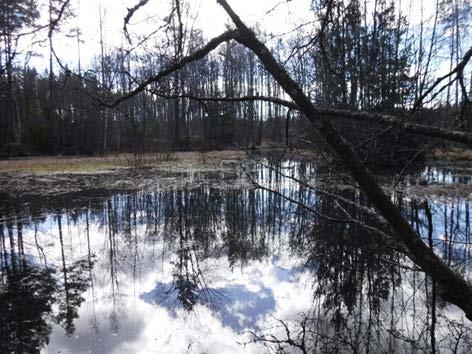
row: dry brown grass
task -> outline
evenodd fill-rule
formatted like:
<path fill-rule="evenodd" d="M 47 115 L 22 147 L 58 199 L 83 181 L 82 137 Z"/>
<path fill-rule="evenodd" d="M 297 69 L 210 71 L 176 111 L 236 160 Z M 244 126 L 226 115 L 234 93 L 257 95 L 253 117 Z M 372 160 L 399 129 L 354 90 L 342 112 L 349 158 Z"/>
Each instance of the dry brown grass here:
<path fill-rule="evenodd" d="M 437 149 L 433 151 L 430 158 L 435 159 L 437 159 L 447 161 L 472 161 L 472 149 L 462 148 L 464 149 L 458 148 L 451 148 L 446 150 L 442 149 Z"/>
<path fill-rule="evenodd" d="M 15 172 L 50 173 L 67 173 L 90 172 L 94 172 L 117 168 L 124 167 L 123 163 L 118 159 L 107 157 L 76 157 L 72 158 L 68 157 L 37 157 L 33 158 L 23 159 L 6 160 L 0 161 L 0 173 Z"/>
<path fill-rule="evenodd" d="M 29 172 L 38 174 L 61 173 L 97 173 L 122 168 L 134 167 L 129 165 L 134 159 L 133 154 L 121 154 L 119 155 L 110 155 L 102 157 L 65 157 L 61 156 L 51 157 L 39 157 L 19 159 L 4 160 L 0 160 L 0 173 L 25 172 Z M 200 152 L 179 152 L 172 154 L 171 158 L 162 154 L 144 154 L 143 159 L 145 167 L 153 167 L 169 163 L 214 163 L 225 160 L 232 160 L 246 157 L 244 151 L 230 150 L 216 151 L 205 152 L 203 160 Z"/>

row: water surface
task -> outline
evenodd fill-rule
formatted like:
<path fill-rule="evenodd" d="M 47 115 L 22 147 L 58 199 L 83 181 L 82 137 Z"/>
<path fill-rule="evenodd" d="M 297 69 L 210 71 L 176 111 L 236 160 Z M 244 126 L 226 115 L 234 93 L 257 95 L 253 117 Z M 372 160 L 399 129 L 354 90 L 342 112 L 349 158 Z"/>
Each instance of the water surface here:
<path fill-rule="evenodd" d="M 472 338 L 471 326 L 456 307 L 440 301 L 438 288 L 404 256 L 386 235 L 389 231 L 367 211 L 357 210 L 356 205 L 370 207 L 362 194 L 337 182 L 313 189 L 286 176 L 311 183 L 332 178 L 329 172 L 307 162 L 289 161 L 278 163 L 265 160 L 263 165 L 246 165 L 244 171 L 235 165 L 233 173 L 215 171 L 199 177 L 199 183 L 130 193 L 97 191 L 45 198 L 10 198 L 2 200 L 0 208 L 1 271 L 0 296 L 0 345 L 2 353 L 186 353 L 259 353 L 279 349 L 295 353 L 303 350 L 325 352 L 401 352 L 430 351 L 433 345 L 444 351 L 468 352 Z M 468 277 L 470 272 L 470 201 L 465 195 L 419 200 L 397 193 L 394 198 L 412 224 L 449 264 Z M 468 178 L 455 176 L 454 172 L 429 168 L 409 178 L 408 183 L 470 183 Z M 258 183 L 277 192 L 254 188 L 245 176 L 245 170 Z M 191 171 L 175 178 L 196 178 Z M 291 201 L 300 201 L 310 207 L 306 208 Z"/>

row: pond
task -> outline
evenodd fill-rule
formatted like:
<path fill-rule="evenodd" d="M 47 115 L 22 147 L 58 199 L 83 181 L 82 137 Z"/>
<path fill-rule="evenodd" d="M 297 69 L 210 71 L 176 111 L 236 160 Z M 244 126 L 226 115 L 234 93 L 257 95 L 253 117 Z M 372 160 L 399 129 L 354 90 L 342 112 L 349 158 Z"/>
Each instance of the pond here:
<path fill-rule="evenodd" d="M 263 159 L 261 164 L 245 163 L 243 168 L 235 164 L 231 170 L 213 171 L 196 177 L 193 172 L 182 172 L 176 179 L 188 179 L 190 183 L 136 192 L 102 191 L 58 195 L 45 198 L 4 198 L 0 203 L 1 278 L 0 289 L 0 353 L 237 353 L 294 352 L 430 352 L 469 352 L 472 341 L 471 325 L 459 309 L 440 300 L 440 289 L 403 254 L 383 223 L 375 218 L 364 196 L 349 185 L 331 182 L 337 180 L 330 171 L 304 161 L 274 161 Z M 470 215 L 471 203 L 466 193 L 418 199 L 398 191 L 391 195 L 413 226 L 448 264 L 469 279 L 471 258 Z M 460 192 L 461 185 L 470 183 L 469 178 L 454 175 L 454 170 L 429 167 L 407 179 L 404 185 L 437 183 L 454 184 Z M 254 188 L 254 182 L 265 188 Z"/>

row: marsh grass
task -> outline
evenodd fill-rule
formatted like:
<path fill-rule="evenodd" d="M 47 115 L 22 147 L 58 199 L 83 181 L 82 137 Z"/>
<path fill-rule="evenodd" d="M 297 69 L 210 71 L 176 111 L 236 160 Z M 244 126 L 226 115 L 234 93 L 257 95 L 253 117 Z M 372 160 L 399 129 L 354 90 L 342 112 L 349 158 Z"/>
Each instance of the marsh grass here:
<path fill-rule="evenodd" d="M 125 167 L 124 166 L 123 162 L 114 158 L 99 158 L 95 157 L 91 158 L 86 157 L 82 158 L 75 158 L 49 157 L 47 158 L 37 158 L 17 160 L 10 160 L 0 161 L 0 173 L 23 172 L 28 172 L 38 174 L 67 173 L 93 173 Z"/>
<path fill-rule="evenodd" d="M 456 148 L 452 147 L 454 148 L 442 149 L 437 149 L 432 152 L 432 158 L 437 159 L 448 161 L 472 161 L 472 149 L 466 149 Z"/>
<path fill-rule="evenodd" d="M 194 163 L 203 164 L 209 164 L 218 162 L 224 160 L 229 160 L 242 158 L 246 155 L 243 151 L 231 150 L 205 152 L 203 158 L 200 152 L 175 152 L 170 150 L 161 152 L 141 154 L 141 156 L 134 156 L 134 154 L 119 154 L 103 156 L 87 157 L 66 157 L 62 156 L 46 157 L 38 157 L 15 159 L 0 160 L 0 174 L 5 173 L 33 173 L 38 175 L 45 174 L 91 174 L 123 169 L 151 167 L 170 167 L 181 164 L 185 165 Z"/>

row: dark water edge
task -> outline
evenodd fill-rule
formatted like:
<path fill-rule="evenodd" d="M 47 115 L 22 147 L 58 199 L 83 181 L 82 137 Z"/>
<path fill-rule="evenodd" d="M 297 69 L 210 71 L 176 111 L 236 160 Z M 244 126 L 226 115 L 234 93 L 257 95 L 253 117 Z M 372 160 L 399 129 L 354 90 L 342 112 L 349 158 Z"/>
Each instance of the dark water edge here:
<path fill-rule="evenodd" d="M 399 251 L 397 245 L 384 235 L 390 232 L 366 210 L 358 209 L 354 205 L 369 206 L 363 195 L 336 180 L 336 176 L 307 161 L 263 161 L 263 165 L 245 167 L 255 181 L 292 199 L 304 202 L 311 210 L 290 202 L 279 194 L 253 188 L 237 166 L 232 173 L 213 171 L 192 183 L 194 176 L 188 172 L 189 183 L 170 183 L 167 188 L 134 192 L 98 190 L 47 197 L 3 198 L 0 204 L 0 343 L 1 353 L 177 353 L 266 352 L 280 348 L 287 353 L 310 352 L 430 352 L 434 346 L 437 351 L 467 353 L 472 347 L 472 327 L 457 308 L 440 300 L 440 290 Z M 470 199 L 459 190 L 470 183 L 470 176 L 453 168 L 428 167 L 401 182 L 408 186 L 443 185 L 455 186 L 459 193 L 418 199 L 403 193 L 394 193 L 392 197 L 411 223 L 449 264 L 470 279 L 471 240 L 470 235 Z M 282 175 L 319 183 L 315 191 Z M 176 182 L 185 176 L 176 174 Z M 433 236 L 428 239 L 430 224 Z"/>

